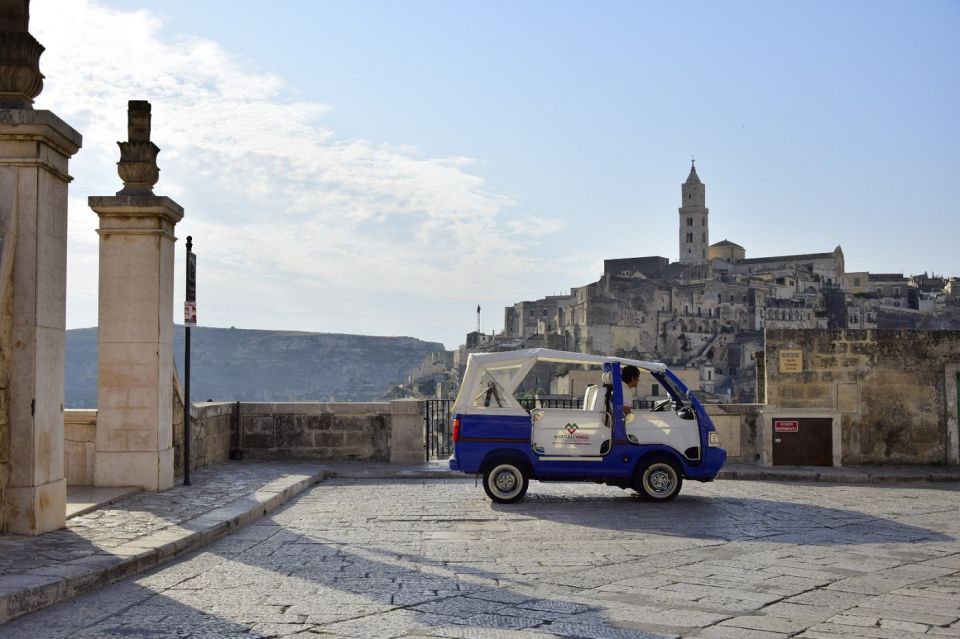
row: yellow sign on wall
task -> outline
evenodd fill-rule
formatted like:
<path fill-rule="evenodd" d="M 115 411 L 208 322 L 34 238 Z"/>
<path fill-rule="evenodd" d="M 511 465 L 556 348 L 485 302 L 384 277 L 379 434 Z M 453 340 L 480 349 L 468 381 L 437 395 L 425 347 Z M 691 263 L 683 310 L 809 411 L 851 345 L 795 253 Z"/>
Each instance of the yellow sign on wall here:
<path fill-rule="evenodd" d="M 803 371 L 802 350 L 781 350 L 779 354 L 779 373 L 800 373 Z"/>

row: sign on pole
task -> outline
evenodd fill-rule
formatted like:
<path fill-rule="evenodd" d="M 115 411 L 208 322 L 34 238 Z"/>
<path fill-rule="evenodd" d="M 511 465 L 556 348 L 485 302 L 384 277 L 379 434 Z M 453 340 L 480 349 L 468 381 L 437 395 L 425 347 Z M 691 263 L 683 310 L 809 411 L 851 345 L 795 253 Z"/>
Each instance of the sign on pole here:
<path fill-rule="evenodd" d="M 184 344 L 185 351 L 184 358 L 184 479 L 184 485 L 191 485 L 190 474 L 191 457 L 190 452 L 191 435 L 190 424 L 190 415 L 191 403 L 190 399 L 191 347 L 191 327 L 196 325 L 196 257 L 192 250 L 192 237 L 188 235 L 186 245 L 187 258 L 186 263 L 186 291 L 184 307 L 184 331 L 185 335 Z"/>
<path fill-rule="evenodd" d="M 186 292 L 184 307 L 184 326 L 197 326 L 196 294 L 196 254 L 192 252 L 192 238 L 188 238 L 187 251 Z"/>

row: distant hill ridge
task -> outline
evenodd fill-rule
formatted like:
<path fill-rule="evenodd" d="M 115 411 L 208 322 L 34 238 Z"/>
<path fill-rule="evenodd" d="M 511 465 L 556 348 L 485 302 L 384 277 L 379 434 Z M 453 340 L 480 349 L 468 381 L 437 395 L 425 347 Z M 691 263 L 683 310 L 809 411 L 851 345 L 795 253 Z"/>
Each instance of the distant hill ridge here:
<path fill-rule="evenodd" d="M 191 330 L 191 400 L 196 401 L 374 401 L 381 399 L 391 385 L 406 381 L 407 375 L 427 354 L 445 350 L 442 344 L 409 337 L 387 337 L 324 333 L 226 328 L 196 327 Z M 66 330 L 66 407 L 91 408 L 97 405 L 97 327 Z M 174 355 L 178 371 L 183 376 L 184 328 L 178 325 L 174 327 Z"/>

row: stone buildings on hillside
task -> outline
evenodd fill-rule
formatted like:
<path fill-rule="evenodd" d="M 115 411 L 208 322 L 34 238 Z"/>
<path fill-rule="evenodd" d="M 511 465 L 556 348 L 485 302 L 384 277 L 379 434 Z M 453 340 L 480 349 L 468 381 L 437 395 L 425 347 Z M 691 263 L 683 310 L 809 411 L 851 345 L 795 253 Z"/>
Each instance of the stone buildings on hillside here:
<path fill-rule="evenodd" d="M 570 289 L 570 294 L 519 302 L 505 309 L 503 333 L 490 335 L 471 333 L 454 357 L 454 367 L 462 367 L 469 352 L 536 347 L 540 346 L 589 353 L 606 353 L 665 361 L 678 369 L 698 369 L 701 389 L 719 399 L 753 402 L 756 396 L 756 353 L 762 350 L 764 329 L 925 328 L 960 328 L 960 301 L 958 279 L 924 275 L 848 273 L 840 245 L 830 252 L 749 258 L 744 247 L 727 239 L 709 245 L 709 210 L 706 206 L 705 189 L 693 164 L 682 187 L 679 212 L 678 263 L 659 256 L 605 259 L 603 274 L 597 281 Z"/>

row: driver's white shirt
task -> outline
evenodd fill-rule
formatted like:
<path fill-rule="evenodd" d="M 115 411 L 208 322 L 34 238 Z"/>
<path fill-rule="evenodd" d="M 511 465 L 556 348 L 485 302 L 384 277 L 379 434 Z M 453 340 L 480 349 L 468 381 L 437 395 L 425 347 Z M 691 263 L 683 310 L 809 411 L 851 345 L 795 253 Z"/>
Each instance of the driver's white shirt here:
<path fill-rule="evenodd" d="M 630 388 L 625 382 L 622 382 L 622 386 L 623 404 L 624 406 L 632 408 L 633 404 L 634 395 L 634 389 Z"/>

